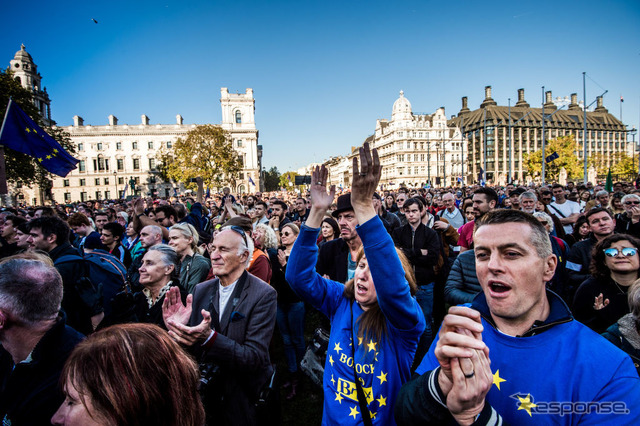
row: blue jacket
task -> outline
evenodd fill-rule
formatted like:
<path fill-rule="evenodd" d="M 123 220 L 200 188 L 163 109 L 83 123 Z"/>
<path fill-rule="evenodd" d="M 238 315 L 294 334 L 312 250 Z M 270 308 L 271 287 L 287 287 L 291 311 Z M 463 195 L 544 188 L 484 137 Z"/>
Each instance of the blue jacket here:
<path fill-rule="evenodd" d="M 457 305 L 471 302 L 475 297 L 482 290 L 476 274 L 475 253 L 473 249 L 461 253 L 456 257 L 445 285 L 444 293 L 446 302 L 452 305 Z"/>
<path fill-rule="evenodd" d="M 363 381 L 363 386 L 373 424 L 394 425 L 393 410 L 398 389 L 410 378 L 410 369 L 420 336 L 425 328 L 425 321 L 421 310 L 411 293 L 393 243 L 378 216 L 357 227 L 376 288 L 378 303 L 386 319 L 386 332 L 379 342 L 370 337 L 358 337 L 358 319 L 363 312 L 359 305 L 344 296 L 344 285 L 324 278 L 314 271 L 318 251 L 316 240 L 320 229 L 313 229 L 303 225 L 291 253 L 285 278 L 297 294 L 329 318 L 332 325 L 323 382 L 324 396 L 323 424 L 359 425 L 363 423 L 354 382 L 354 351 L 355 355 L 355 367 L 359 380 Z"/>

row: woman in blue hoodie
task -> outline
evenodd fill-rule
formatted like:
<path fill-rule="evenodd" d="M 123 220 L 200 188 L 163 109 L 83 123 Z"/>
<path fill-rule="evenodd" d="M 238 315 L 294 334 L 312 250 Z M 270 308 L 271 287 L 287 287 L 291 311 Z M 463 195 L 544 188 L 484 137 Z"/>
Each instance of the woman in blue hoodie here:
<path fill-rule="evenodd" d="M 308 219 L 303 226 L 290 255 L 286 278 L 295 292 L 307 302 L 326 315 L 331 322 L 331 331 L 323 382 L 324 394 L 323 424 L 359 425 L 364 424 L 394 425 L 393 410 L 397 394 L 402 384 L 410 378 L 410 368 L 420 336 L 425 328 L 424 316 L 413 295 L 416 288 L 412 270 L 407 261 L 395 248 L 392 240 L 372 206 L 372 199 L 381 175 L 381 168 L 376 150 L 372 154 L 366 143 L 360 150 L 360 172 L 355 159 L 351 197 L 351 202 L 358 224 L 357 231 L 363 244 L 355 259 L 356 271 L 353 279 L 344 284 L 323 278 L 314 270 L 318 254 L 316 241 L 324 214 L 334 200 L 335 186 L 326 192 L 327 171 L 324 166 L 315 169 L 312 175 L 311 194 L 312 206 Z"/>

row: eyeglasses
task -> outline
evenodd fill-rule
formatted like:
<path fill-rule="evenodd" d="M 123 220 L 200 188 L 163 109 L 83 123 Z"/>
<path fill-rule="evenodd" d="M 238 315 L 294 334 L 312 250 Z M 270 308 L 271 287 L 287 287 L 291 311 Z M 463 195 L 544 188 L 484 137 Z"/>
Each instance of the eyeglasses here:
<path fill-rule="evenodd" d="M 288 236 L 292 234 L 288 232 L 287 232 L 283 232 L 282 231 L 281 236 Z"/>
<path fill-rule="evenodd" d="M 624 256 L 629 257 L 633 256 L 637 254 L 638 250 L 637 248 L 624 248 L 621 250 L 616 249 L 618 248 L 609 248 L 603 250 L 604 254 L 609 257 L 615 257 L 621 252 Z"/>
<path fill-rule="evenodd" d="M 624 205 L 640 205 L 640 201 L 626 201 L 628 202 L 624 202 Z"/>

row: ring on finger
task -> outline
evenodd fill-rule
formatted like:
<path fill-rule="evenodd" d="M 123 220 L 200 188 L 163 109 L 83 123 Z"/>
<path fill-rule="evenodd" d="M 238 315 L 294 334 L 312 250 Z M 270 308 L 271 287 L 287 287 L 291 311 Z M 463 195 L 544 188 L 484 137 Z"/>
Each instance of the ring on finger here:
<path fill-rule="evenodd" d="M 463 373 L 466 379 L 472 378 L 475 374 L 475 372 L 473 369 L 471 372 L 467 374 L 468 373 Z"/>
<path fill-rule="evenodd" d="M 368 174 L 366 173 L 362 173 L 361 171 L 360 176 L 365 176 Z"/>

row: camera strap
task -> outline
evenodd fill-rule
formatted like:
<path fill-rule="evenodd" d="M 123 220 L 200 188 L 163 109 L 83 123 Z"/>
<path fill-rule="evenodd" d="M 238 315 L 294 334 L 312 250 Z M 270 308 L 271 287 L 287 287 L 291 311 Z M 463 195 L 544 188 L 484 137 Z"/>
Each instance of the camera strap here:
<path fill-rule="evenodd" d="M 353 300 L 350 303 L 351 326 L 352 342 L 351 348 L 352 348 L 353 369 L 358 401 L 364 425 L 367 426 L 372 426 L 372 422 L 369 410 L 367 404 L 365 395 L 359 378 L 357 374 L 356 367 L 355 351 L 355 347 L 357 340 L 353 338 L 354 329 L 353 324 Z"/>

